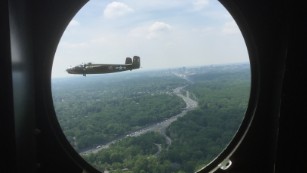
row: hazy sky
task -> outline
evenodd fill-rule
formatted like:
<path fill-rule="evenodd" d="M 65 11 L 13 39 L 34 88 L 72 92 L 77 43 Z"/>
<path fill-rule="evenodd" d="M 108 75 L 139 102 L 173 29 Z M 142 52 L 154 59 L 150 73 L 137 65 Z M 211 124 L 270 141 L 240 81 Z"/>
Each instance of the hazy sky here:
<path fill-rule="evenodd" d="M 226 10 L 217 0 L 124 0 L 120 1 L 100 0 L 90 0 L 79 12 L 73 19 L 68 26 L 58 46 L 53 65 L 52 77 L 70 76 L 64 71 L 67 67 L 89 62 L 96 63 L 124 63 L 126 57 L 133 57 L 135 54 L 141 57 L 141 70 L 148 69 L 217 64 L 244 62 L 249 62 L 246 46 L 240 31 L 230 14 Z"/>

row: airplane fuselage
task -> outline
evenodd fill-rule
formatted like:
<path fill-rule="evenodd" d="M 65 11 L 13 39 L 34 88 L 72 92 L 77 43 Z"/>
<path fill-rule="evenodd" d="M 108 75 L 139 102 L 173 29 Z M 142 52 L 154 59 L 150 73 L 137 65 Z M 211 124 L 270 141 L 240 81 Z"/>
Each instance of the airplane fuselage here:
<path fill-rule="evenodd" d="M 110 73 L 119 72 L 136 69 L 140 68 L 140 59 L 138 56 L 134 56 L 132 62 L 131 58 L 127 58 L 126 60 L 126 64 L 94 64 L 90 63 L 84 64 L 69 68 L 66 71 L 70 74 L 81 74 L 85 76 L 87 74 L 99 74 Z"/>

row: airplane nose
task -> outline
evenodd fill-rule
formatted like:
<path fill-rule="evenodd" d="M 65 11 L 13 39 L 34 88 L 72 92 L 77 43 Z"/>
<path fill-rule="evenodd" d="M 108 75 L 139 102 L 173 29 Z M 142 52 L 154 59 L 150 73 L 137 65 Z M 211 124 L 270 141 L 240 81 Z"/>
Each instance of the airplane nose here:
<path fill-rule="evenodd" d="M 71 68 L 66 69 L 67 72 L 70 73 L 71 73 Z"/>

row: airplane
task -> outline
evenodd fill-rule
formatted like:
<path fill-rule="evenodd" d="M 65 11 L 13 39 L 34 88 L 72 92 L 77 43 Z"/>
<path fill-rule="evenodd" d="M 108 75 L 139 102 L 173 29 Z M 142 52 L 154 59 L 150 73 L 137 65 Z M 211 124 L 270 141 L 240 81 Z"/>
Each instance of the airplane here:
<path fill-rule="evenodd" d="M 86 76 L 88 74 L 99 74 L 110 73 L 119 72 L 136 69 L 140 68 L 140 58 L 139 56 L 135 56 L 134 55 L 133 60 L 129 57 L 126 58 L 125 64 L 95 64 L 89 63 L 78 65 L 74 67 L 71 67 L 65 70 L 70 74 L 81 74 L 84 76 Z"/>

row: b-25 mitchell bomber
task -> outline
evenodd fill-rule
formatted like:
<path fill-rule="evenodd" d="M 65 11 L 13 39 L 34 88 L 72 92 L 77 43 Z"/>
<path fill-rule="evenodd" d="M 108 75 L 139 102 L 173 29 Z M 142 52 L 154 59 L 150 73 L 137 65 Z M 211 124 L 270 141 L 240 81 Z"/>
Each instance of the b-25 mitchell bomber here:
<path fill-rule="evenodd" d="M 136 69 L 140 68 L 140 57 L 134 55 L 133 60 L 129 57 L 126 58 L 125 64 L 95 64 L 89 63 L 83 64 L 73 67 L 66 69 L 66 71 L 70 74 L 81 74 L 84 76 L 86 76 L 88 74 L 99 74 L 110 73 L 119 72 Z"/>

